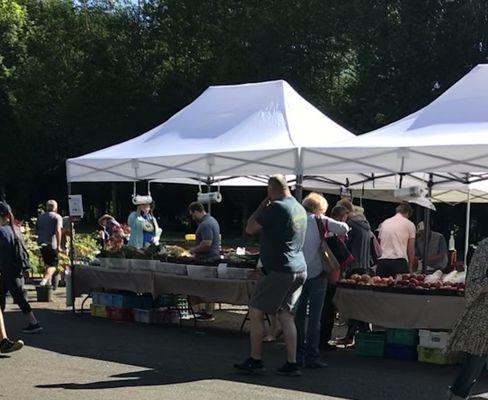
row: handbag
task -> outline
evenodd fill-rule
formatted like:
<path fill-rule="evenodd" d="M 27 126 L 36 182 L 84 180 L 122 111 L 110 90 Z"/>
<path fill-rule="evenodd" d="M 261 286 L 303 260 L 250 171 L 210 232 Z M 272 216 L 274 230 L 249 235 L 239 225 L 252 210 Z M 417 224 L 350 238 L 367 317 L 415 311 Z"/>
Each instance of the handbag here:
<path fill-rule="evenodd" d="M 335 235 L 328 237 L 325 239 L 330 248 L 332 252 L 335 256 L 341 268 L 345 269 L 349 267 L 353 262 L 355 258 L 351 253 L 347 247 L 344 241 L 338 236 Z"/>
<path fill-rule="evenodd" d="M 322 260 L 323 270 L 327 275 L 329 279 L 332 277 L 337 275 L 337 272 L 340 272 L 340 265 L 338 261 L 327 242 L 325 237 L 327 232 L 322 221 L 318 218 L 316 218 L 316 221 L 321 241 L 320 246 L 320 252 Z"/>

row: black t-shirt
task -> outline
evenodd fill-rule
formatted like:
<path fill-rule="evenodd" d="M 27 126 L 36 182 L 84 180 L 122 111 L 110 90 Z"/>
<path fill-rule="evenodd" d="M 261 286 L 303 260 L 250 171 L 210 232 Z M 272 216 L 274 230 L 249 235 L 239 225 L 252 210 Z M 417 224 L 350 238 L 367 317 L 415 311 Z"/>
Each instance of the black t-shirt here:
<path fill-rule="evenodd" d="M 276 201 L 264 209 L 257 215 L 256 220 L 262 227 L 260 253 L 264 271 L 291 272 L 301 272 L 306 271 L 306 264 L 302 249 L 304 241 L 307 224 L 307 215 L 305 210 L 295 198 L 291 197 L 286 197 Z"/>
<path fill-rule="evenodd" d="M 15 239 L 14 234 L 12 229 L 10 225 L 0 226 L 0 271 L 5 271 L 9 268 L 13 267 L 15 260 Z"/>

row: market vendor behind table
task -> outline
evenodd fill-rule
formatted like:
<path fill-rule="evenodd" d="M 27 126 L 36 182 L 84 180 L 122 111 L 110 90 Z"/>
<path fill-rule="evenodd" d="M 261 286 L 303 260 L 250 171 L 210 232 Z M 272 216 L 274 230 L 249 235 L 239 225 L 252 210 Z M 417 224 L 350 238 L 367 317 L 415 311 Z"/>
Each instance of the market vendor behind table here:
<path fill-rule="evenodd" d="M 438 270 L 444 270 L 448 263 L 448 250 L 446 241 L 444 237 L 441 233 L 432 230 L 432 221 L 430 224 L 431 228 L 429 235 L 427 256 L 426 269 L 426 273 L 430 274 Z M 417 235 L 415 245 L 416 257 L 423 260 L 425 234 L 424 223 L 420 222 L 417 227 Z"/>
<path fill-rule="evenodd" d="M 216 260 L 220 258 L 220 247 L 221 243 L 220 236 L 220 228 L 219 224 L 215 218 L 205 212 L 204 206 L 198 202 L 194 202 L 189 205 L 188 211 L 190 215 L 195 222 L 198 223 L 198 227 L 195 233 L 196 237 L 196 246 L 190 249 L 190 253 L 194 254 L 195 257 L 210 261 Z"/>
<path fill-rule="evenodd" d="M 131 229 L 131 232 L 128 245 L 137 248 L 149 247 L 152 244 L 159 244 L 159 241 L 162 231 L 159 226 L 156 219 L 153 214 L 153 206 L 154 204 L 150 196 L 134 196 L 133 203 L 137 206 L 137 210 L 131 213 L 128 218 L 128 223 Z"/>

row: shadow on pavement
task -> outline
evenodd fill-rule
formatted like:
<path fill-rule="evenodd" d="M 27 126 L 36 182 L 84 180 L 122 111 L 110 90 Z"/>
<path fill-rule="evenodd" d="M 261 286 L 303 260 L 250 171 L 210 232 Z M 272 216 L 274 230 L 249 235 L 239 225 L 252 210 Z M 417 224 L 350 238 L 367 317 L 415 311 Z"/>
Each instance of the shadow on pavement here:
<path fill-rule="evenodd" d="M 457 371 L 457 367 L 439 366 L 404 361 L 356 357 L 349 352 L 339 351 L 333 352 L 326 358 L 330 368 L 319 370 L 304 370 L 302 378 L 290 378 L 274 375 L 274 370 L 284 362 L 284 346 L 280 344 L 265 344 L 265 365 L 268 371 L 265 376 L 248 376 L 235 374 L 233 364 L 241 361 L 247 356 L 248 346 L 247 338 L 240 339 L 238 332 L 228 332 L 207 328 L 198 329 L 175 326 L 156 326 L 122 323 L 91 317 L 87 315 L 74 315 L 70 312 L 44 309 L 37 309 L 36 313 L 45 327 L 42 334 L 29 336 L 24 338 L 28 346 L 72 356 L 94 359 L 141 367 L 146 370 L 111 376 L 94 382 L 84 383 L 69 382 L 38 385 L 37 388 L 60 388 L 68 390 L 85 390 L 164 385 L 215 379 L 273 387 L 349 399 L 365 400 L 390 399 L 442 400 Z M 23 321 L 19 312 L 8 314 L 10 332 L 20 331 Z M 488 380 L 486 374 L 476 387 L 476 394 L 488 392 Z"/>

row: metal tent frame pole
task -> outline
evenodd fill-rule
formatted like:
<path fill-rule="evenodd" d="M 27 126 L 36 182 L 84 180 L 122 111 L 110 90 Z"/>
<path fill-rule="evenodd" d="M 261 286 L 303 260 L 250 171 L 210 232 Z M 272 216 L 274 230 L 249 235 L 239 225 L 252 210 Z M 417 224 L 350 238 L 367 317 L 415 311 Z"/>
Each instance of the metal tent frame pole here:
<path fill-rule="evenodd" d="M 469 249 L 470 229 L 471 204 L 471 190 L 468 186 L 467 196 L 466 215 L 465 239 L 464 250 L 464 266 L 466 269 L 467 265 L 467 257 Z"/>
<path fill-rule="evenodd" d="M 295 169 L 296 173 L 295 182 L 295 197 L 297 201 L 301 203 L 302 202 L 303 194 L 303 159 L 301 149 L 297 149 L 296 156 L 296 164 Z"/>

